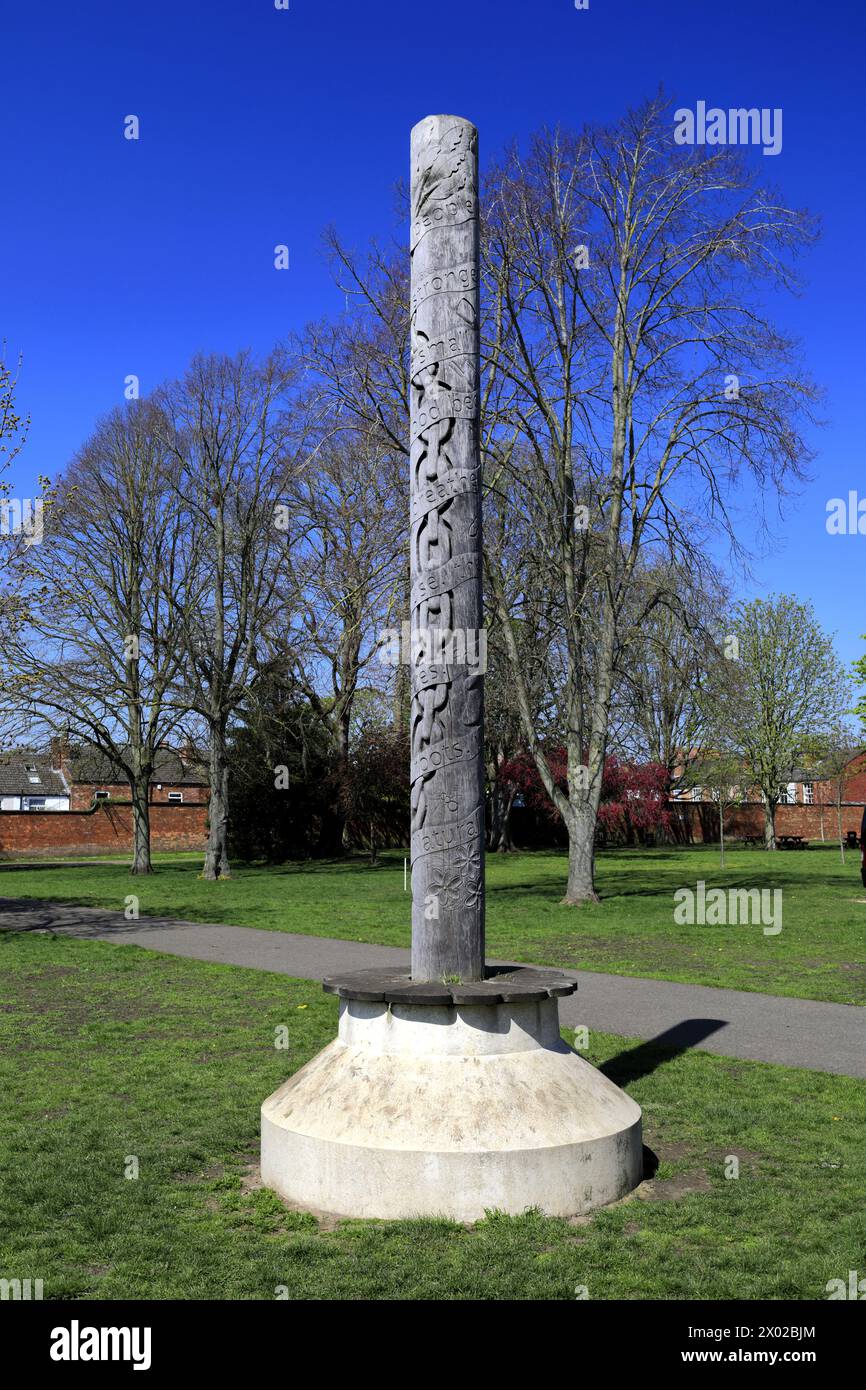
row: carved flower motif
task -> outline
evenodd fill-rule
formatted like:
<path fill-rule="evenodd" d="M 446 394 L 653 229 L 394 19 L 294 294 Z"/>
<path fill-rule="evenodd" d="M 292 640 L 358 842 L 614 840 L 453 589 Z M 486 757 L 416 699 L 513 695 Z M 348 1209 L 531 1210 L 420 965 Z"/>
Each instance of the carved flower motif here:
<path fill-rule="evenodd" d="M 431 890 L 439 899 L 442 905 L 447 908 L 459 903 L 462 899 L 462 881 L 460 873 L 456 870 L 444 871 L 440 881 L 431 883 Z"/>
<path fill-rule="evenodd" d="M 464 886 L 464 900 L 467 906 L 474 909 L 480 907 L 482 901 L 483 889 L 480 878 L 476 878 L 471 880 L 467 880 Z"/>
<path fill-rule="evenodd" d="M 481 872 L 480 855 L 475 848 L 469 846 L 458 849 L 455 858 L 458 871 L 464 878 L 478 878 Z"/>

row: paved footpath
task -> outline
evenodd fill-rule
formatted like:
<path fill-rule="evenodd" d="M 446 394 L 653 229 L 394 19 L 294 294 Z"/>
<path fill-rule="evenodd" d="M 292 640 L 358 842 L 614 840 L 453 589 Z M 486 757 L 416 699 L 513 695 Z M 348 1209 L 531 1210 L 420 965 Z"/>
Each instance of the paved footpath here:
<path fill-rule="evenodd" d="M 579 993 L 560 1002 L 562 1023 L 660 1042 L 669 1047 L 696 1048 L 723 1056 L 759 1060 L 843 1075 L 866 1077 L 866 1008 L 593 972 L 567 972 L 579 981 Z M 368 967 L 408 965 L 408 952 L 398 948 L 219 924 L 192 923 L 151 917 L 129 922 L 118 912 L 53 903 L 0 898 L 0 930 L 42 931 L 136 946 L 194 959 L 254 968 L 311 980 L 339 971 Z"/>

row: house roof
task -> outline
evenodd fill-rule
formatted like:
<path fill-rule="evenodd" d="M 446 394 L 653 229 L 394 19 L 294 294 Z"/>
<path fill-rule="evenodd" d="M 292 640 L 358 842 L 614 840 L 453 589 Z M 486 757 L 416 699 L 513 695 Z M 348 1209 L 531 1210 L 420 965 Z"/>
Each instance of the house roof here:
<path fill-rule="evenodd" d="M 204 786 L 208 783 L 207 775 L 200 765 L 185 763 L 178 752 L 167 748 L 160 748 L 156 750 L 154 771 L 150 782 L 173 785 Z M 93 749 L 72 757 L 70 761 L 70 779 L 79 784 L 94 784 L 126 782 L 126 777 L 107 755 Z"/>
<path fill-rule="evenodd" d="M 108 757 L 95 749 L 73 755 L 64 763 L 67 779 L 51 764 L 57 760 L 50 755 L 32 750 L 18 749 L 0 754 L 0 795 L 69 796 L 69 783 L 92 785 L 126 783 L 126 776 Z M 178 786 L 206 786 L 208 782 L 206 772 L 200 765 L 186 763 L 174 749 L 162 748 L 157 750 L 154 771 L 150 782 Z M 27 767 L 35 767 L 40 783 L 31 782 Z"/>
<path fill-rule="evenodd" d="M 695 772 L 691 764 L 709 762 L 716 754 L 708 749 L 702 753 L 699 749 L 679 750 L 677 755 L 680 760 L 675 770 L 675 778 L 682 778 L 686 771 Z M 833 775 L 819 769 L 800 766 L 793 766 L 785 778 L 785 782 L 806 783 L 830 782 L 834 780 Z M 866 749 L 862 746 L 853 746 L 848 749 L 841 750 L 846 760 L 844 765 L 846 774 L 853 764 L 866 756 Z M 699 766 L 696 775 L 701 772 Z"/>
<path fill-rule="evenodd" d="M 0 755 L 0 796 L 69 796 L 69 790 L 60 772 L 51 767 L 51 759 L 38 753 L 19 750 Z M 39 781 L 33 782 L 27 767 L 35 768 Z"/>

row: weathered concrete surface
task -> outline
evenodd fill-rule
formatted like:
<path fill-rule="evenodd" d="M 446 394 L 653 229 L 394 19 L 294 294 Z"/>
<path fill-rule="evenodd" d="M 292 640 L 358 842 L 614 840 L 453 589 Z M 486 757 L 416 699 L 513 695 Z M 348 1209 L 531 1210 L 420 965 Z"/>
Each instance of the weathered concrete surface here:
<path fill-rule="evenodd" d="M 579 1214 L 610 1202 L 630 1191 L 643 1176 L 640 1108 L 602 1074 L 563 1043 L 556 999 L 534 1003 L 456 1007 L 388 1005 L 341 1000 L 339 1037 L 274 1093 L 262 1106 L 262 1181 L 289 1201 L 346 1216 L 393 1219 L 433 1214 L 473 1222 L 491 1208 L 517 1214 L 534 1205 L 551 1215 Z"/>

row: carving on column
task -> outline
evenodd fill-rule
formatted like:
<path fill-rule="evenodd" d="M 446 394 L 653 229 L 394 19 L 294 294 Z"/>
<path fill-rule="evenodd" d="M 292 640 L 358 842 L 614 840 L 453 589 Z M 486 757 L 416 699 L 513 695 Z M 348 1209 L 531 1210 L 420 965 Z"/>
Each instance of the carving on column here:
<path fill-rule="evenodd" d="M 483 674 L 467 658 L 479 652 L 477 636 L 482 624 L 479 425 L 477 133 L 470 123 L 453 117 L 430 117 L 412 132 L 411 450 L 410 483 L 412 682 L 411 742 L 413 935 L 412 978 L 430 980 L 457 973 L 465 982 L 484 977 L 484 866 Z M 475 646 L 467 648 L 468 634 L 476 634 Z"/>

